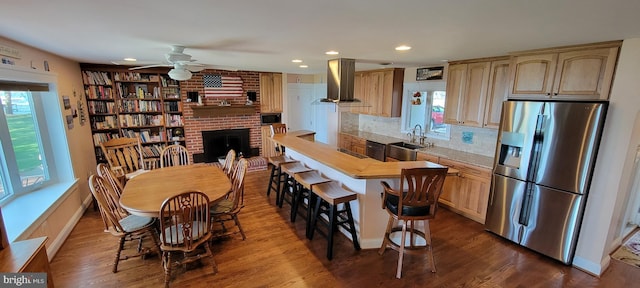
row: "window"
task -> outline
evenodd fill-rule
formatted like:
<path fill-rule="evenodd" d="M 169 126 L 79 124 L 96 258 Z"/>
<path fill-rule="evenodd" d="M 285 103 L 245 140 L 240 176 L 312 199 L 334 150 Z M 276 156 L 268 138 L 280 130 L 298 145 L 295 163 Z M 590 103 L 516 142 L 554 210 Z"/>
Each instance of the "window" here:
<path fill-rule="evenodd" d="M 405 83 L 404 110 L 402 114 L 403 120 L 403 131 L 406 133 L 412 133 L 416 129 L 415 133 L 419 133 L 420 128 L 427 137 L 449 140 L 449 125 L 444 123 L 444 112 L 446 92 L 444 88 L 445 84 L 443 80 L 439 83 L 433 84 L 431 82 L 429 87 L 425 87 L 425 84 Z"/>
<path fill-rule="evenodd" d="M 0 103 L 2 107 L 0 113 L 0 133 L 0 144 L 2 164 L 2 187 L 0 187 L 0 201 L 10 196 L 35 190 L 51 180 L 47 162 L 48 156 L 44 149 L 43 142 L 49 144 L 48 133 L 41 133 L 39 122 L 44 120 L 44 115 L 38 112 L 37 107 L 41 107 L 40 92 L 18 91 L 6 91 L 0 90 Z"/>

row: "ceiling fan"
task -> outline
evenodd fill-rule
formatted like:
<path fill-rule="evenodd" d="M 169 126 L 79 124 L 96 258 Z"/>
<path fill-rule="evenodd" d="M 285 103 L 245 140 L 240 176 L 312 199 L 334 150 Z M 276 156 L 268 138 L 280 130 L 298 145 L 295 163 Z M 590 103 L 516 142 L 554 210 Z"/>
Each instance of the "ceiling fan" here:
<path fill-rule="evenodd" d="M 206 65 L 194 62 L 197 60 L 191 58 L 191 55 L 184 53 L 185 46 L 177 45 L 173 45 L 171 52 L 165 54 L 165 63 L 142 66 L 130 68 L 129 70 L 135 70 L 156 67 L 174 67 L 168 72 L 169 78 L 180 81 L 191 79 L 192 75 L 192 72 L 199 72 L 206 68 Z"/>

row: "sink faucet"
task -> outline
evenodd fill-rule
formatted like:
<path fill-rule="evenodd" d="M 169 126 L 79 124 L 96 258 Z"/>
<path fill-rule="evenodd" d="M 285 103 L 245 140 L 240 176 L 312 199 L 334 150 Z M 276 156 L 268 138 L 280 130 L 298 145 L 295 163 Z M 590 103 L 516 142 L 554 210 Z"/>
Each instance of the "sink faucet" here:
<path fill-rule="evenodd" d="M 421 129 L 419 131 L 418 137 L 420 137 L 420 142 L 422 143 L 424 141 L 422 133 L 422 126 L 420 124 L 416 124 L 413 129 L 412 133 L 412 137 L 411 142 L 415 142 L 416 131 L 416 127 L 417 128 Z"/>

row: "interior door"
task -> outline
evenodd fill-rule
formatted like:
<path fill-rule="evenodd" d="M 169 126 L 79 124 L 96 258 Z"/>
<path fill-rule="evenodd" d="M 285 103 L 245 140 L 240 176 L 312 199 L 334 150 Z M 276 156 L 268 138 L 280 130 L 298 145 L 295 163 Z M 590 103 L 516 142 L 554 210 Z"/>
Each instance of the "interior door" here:
<path fill-rule="evenodd" d="M 522 226 L 519 222 L 519 217 L 521 212 L 521 208 L 525 193 L 526 182 L 494 174 L 492 181 L 492 189 L 489 201 L 485 223 L 485 229 L 517 243 L 520 241 L 520 233 Z"/>
<path fill-rule="evenodd" d="M 578 194 L 561 191 L 537 185 L 533 185 L 528 222 L 524 227 L 521 244 L 536 251 L 561 261 L 567 264 L 571 263 L 575 249 L 576 240 L 582 216 L 582 207 L 583 196 Z"/>

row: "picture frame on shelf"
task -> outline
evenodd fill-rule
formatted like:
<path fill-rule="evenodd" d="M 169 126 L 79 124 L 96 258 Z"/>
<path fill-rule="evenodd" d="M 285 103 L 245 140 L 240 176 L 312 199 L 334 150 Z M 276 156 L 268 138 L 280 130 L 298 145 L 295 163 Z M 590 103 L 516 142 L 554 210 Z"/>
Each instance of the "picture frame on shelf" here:
<path fill-rule="evenodd" d="M 438 66 L 436 67 L 417 68 L 416 75 L 416 81 L 433 80 L 442 80 L 443 78 L 444 70 L 444 66 Z"/>

